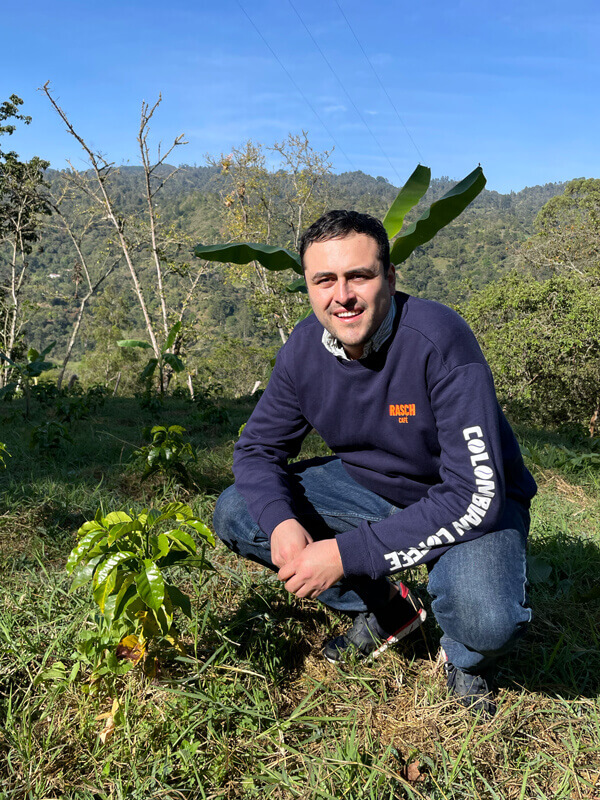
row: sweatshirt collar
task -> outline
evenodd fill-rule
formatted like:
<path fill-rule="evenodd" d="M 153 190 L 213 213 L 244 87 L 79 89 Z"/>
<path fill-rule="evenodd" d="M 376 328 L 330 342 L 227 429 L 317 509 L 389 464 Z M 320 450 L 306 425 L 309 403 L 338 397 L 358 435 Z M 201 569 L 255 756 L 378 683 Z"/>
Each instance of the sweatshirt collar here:
<path fill-rule="evenodd" d="M 393 298 L 386 316 L 377 330 L 369 340 L 365 343 L 363 353 L 359 360 L 361 360 L 378 351 L 389 338 L 392 334 L 394 321 L 396 313 L 396 304 Z M 348 357 L 340 341 L 324 328 L 322 336 L 322 343 L 327 350 L 334 355 L 342 360 L 349 361 L 353 360 Z"/>

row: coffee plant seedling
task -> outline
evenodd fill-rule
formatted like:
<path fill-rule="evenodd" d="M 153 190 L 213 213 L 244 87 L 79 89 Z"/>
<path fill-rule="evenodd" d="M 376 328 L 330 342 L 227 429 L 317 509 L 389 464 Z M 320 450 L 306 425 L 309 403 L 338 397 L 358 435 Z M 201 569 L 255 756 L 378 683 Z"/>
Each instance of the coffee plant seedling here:
<path fill-rule="evenodd" d="M 30 392 L 31 398 L 35 399 L 42 406 L 46 407 L 54 402 L 60 393 L 57 387 L 56 383 L 48 381 L 41 381 L 38 384 L 31 386 Z"/>
<path fill-rule="evenodd" d="M 62 422 L 69 424 L 77 420 L 86 419 L 92 413 L 86 396 L 65 396 L 57 399 L 54 404 L 54 410 L 57 418 Z"/>
<path fill-rule="evenodd" d="M 154 375 L 158 370 L 160 397 L 164 397 L 166 385 L 166 369 L 167 365 L 175 374 L 184 371 L 184 364 L 180 357 L 174 353 L 168 352 L 175 344 L 181 331 L 182 321 L 177 321 L 168 332 L 166 340 L 161 348 L 149 359 L 140 376 L 141 380 L 148 381 L 149 388 Z M 128 339 L 116 341 L 119 347 L 135 347 L 153 351 L 153 345 L 143 340 Z"/>
<path fill-rule="evenodd" d="M 104 405 L 107 397 L 110 393 L 108 389 L 102 384 L 94 384 L 87 388 L 85 395 L 86 402 L 91 411 L 96 411 Z"/>
<path fill-rule="evenodd" d="M 13 396 L 16 390 L 22 387 L 25 397 L 25 418 L 29 419 L 30 409 L 31 387 L 43 372 L 55 367 L 51 362 L 45 360 L 57 342 L 53 342 L 40 352 L 34 348 L 30 348 L 27 353 L 26 360 L 15 362 L 0 350 L 0 364 L 11 373 L 11 377 L 16 376 L 16 380 L 12 380 L 0 390 L 0 397 L 6 394 Z"/>
<path fill-rule="evenodd" d="M 186 429 L 179 425 L 165 426 L 156 425 L 151 428 L 144 428 L 143 434 L 145 439 L 149 440 L 149 444 L 140 448 L 133 453 L 132 458 L 133 463 L 143 467 L 142 481 L 153 474 L 160 473 L 174 477 L 188 489 L 194 484 L 187 469 L 188 462 L 196 460 L 196 453 L 191 443 L 184 441 L 184 434 Z"/>
<path fill-rule="evenodd" d="M 98 511 L 94 519 L 83 524 L 78 532 L 79 541 L 68 558 L 66 570 L 73 575 L 71 592 L 91 582 L 94 599 L 102 615 L 98 628 L 108 646 L 111 640 L 111 634 L 118 633 L 121 638 L 114 652 L 105 651 L 106 665 L 111 672 L 125 672 L 145 657 L 150 643 L 165 641 L 176 647 L 181 647 L 173 620 L 176 608 L 191 618 L 191 603 L 189 597 L 167 579 L 167 570 L 174 565 L 208 570 L 212 567 L 204 557 L 204 546 L 215 546 L 214 534 L 184 503 L 172 502 L 158 509 L 145 509 L 138 515 L 117 511 L 104 516 Z M 200 552 L 190 531 L 196 533 L 202 541 Z M 126 659 L 130 666 L 118 661 L 119 657 Z"/>
<path fill-rule="evenodd" d="M 31 433 L 31 447 L 43 451 L 54 454 L 63 449 L 66 443 L 72 440 L 65 425 L 55 421 L 48 421 L 34 427 Z"/>

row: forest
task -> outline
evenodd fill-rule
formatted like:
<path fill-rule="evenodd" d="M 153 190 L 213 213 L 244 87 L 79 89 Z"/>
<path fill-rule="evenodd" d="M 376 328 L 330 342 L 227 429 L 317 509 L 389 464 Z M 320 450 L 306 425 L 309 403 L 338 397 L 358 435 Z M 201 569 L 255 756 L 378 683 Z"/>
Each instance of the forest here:
<path fill-rule="evenodd" d="M 150 138 L 150 123 L 159 106 L 143 106 L 138 142 L 139 166 L 116 166 L 84 141 L 47 89 L 48 98 L 86 156 L 86 169 L 56 170 L 41 156 L 24 162 L 17 154 L 20 126 L 30 123 L 16 94 L 0 105 L 0 776 L 0 800 L 114 800 L 128 798 L 351 798 L 355 800 L 598 798 L 600 791 L 599 671 L 600 465 L 600 179 L 576 177 L 503 195 L 485 188 L 481 167 L 466 177 L 433 177 L 419 164 L 405 185 L 423 190 L 395 229 L 390 221 L 401 188 L 361 172 L 333 174 L 329 153 L 314 151 L 305 130 L 273 143 L 244 142 L 200 166 L 181 163 L 181 139 L 158 153 Z M 502 664 L 496 718 L 485 722 L 449 701 L 437 651 L 440 633 L 434 619 L 377 662 L 330 665 L 318 656 L 323 642 L 344 630 L 344 616 L 285 592 L 276 575 L 227 551 L 211 530 L 217 496 L 232 483 L 232 449 L 268 380 L 275 355 L 309 307 L 295 260 L 300 234 L 324 209 L 352 208 L 386 220 L 398 260 L 397 289 L 454 307 L 470 324 L 490 365 L 498 396 L 540 490 L 533 503 L 528 565 L 533 621 L 530 632 Z M 427 570 L 419 566 L 401 574 L 428 609 Z M 331 454 L 314 430 L 306 437 L 300 458 Z M 410 241 L 421 219 L 431 238 L 413 249 Z"/>

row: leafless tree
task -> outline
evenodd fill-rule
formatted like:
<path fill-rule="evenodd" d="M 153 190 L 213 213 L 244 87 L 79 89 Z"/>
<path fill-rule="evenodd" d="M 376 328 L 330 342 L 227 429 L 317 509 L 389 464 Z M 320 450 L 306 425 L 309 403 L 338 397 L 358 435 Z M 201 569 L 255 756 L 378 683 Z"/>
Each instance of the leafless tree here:
<path fill-rule="evenodd" d="M 67 115 L 50 92 L 48 82 L 41 88 L 71 134 L 84 150 L 91 168 L 92 182 L 70 164 L 70 175 L 86 193 L 93 204 L 102 210 L 105 219 L 113 229 L 120 252 L 130 276 L 136 299 L 141 310 L 151 346 L 157 359 L 161 358 L 161 342 L 166 339 L 171 325 L 183 316 L 183 310 L 169 312 L 165 287 L 165 278 L 170 269 L 167 251 L 171 248 L 181 248 L 182 242 L 173 235 L 160 233 L 155 198 L 165 184 L 178 170 L 167 166 L 167 160 L 178 147 L 186 143 L 182 135 L 176 137 L 170 147 L 163 152 L 159 144 L 157 160 L 152 161 L 148 141 L 151 120 L 161 101 L 160 97 L 153 107 L 143 101 L 137 140 L 142 161 L 147 209 L 146 221 L 134 220 L 126 214 L 119 211 L 110 191 L 110 175 L 115 172 L 115 166 L 96 150 L 92 149 L 75 129 Z M 160 322 L 153 320 L 146 297 L 148 292 L 152 292 L 158 298 L 160 307 Z M 155 269 L 155 280 L 151 285 L 140 278 L 149 253 Z M 181 335 L 174 344 L 174 353 L 181 347 Z M 199 280 L 191 279 L 192 293 Z M 197 271 L 201 273 L 205 269 L 202 264 Z"/>

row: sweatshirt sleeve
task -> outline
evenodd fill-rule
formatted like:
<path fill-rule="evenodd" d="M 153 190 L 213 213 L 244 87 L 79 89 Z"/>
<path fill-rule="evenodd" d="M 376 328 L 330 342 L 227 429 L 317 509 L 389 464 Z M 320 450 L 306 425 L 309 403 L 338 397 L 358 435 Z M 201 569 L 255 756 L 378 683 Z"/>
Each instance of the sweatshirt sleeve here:
<path fill-rule="evenodd" d="M 451 369 L 431 389 L 431 406 L 435 419 L 441 453 L 440 482 L 431 487 L 422 499 L 380 522 L 371 523 L 364 521 L 355 529 L 336 535 L 346 576 L 365 575 L 376 578 L 437 558 L 453 544 L 475 538 L 494 530 L 503 512 L 505 492 L 499 410 L 492 378 L 488 365 L 480 363 L 472 363 Z"/>
<path fill-rule="evenodd" d="M 233 470 L 237 489 L 246 500 L 250 514 L 264 532 L 269 536 L 277 525 L 286 519 L 295 518 L 294 502 L 286 469 L 287 460 L 296 456 L 306 435 L 311 427 L 301 412 L 289 368 L 290 348 L 285 344 L 278 354 L 272 374 L 266 389 L 245 427 L 234 449 Z"/>

